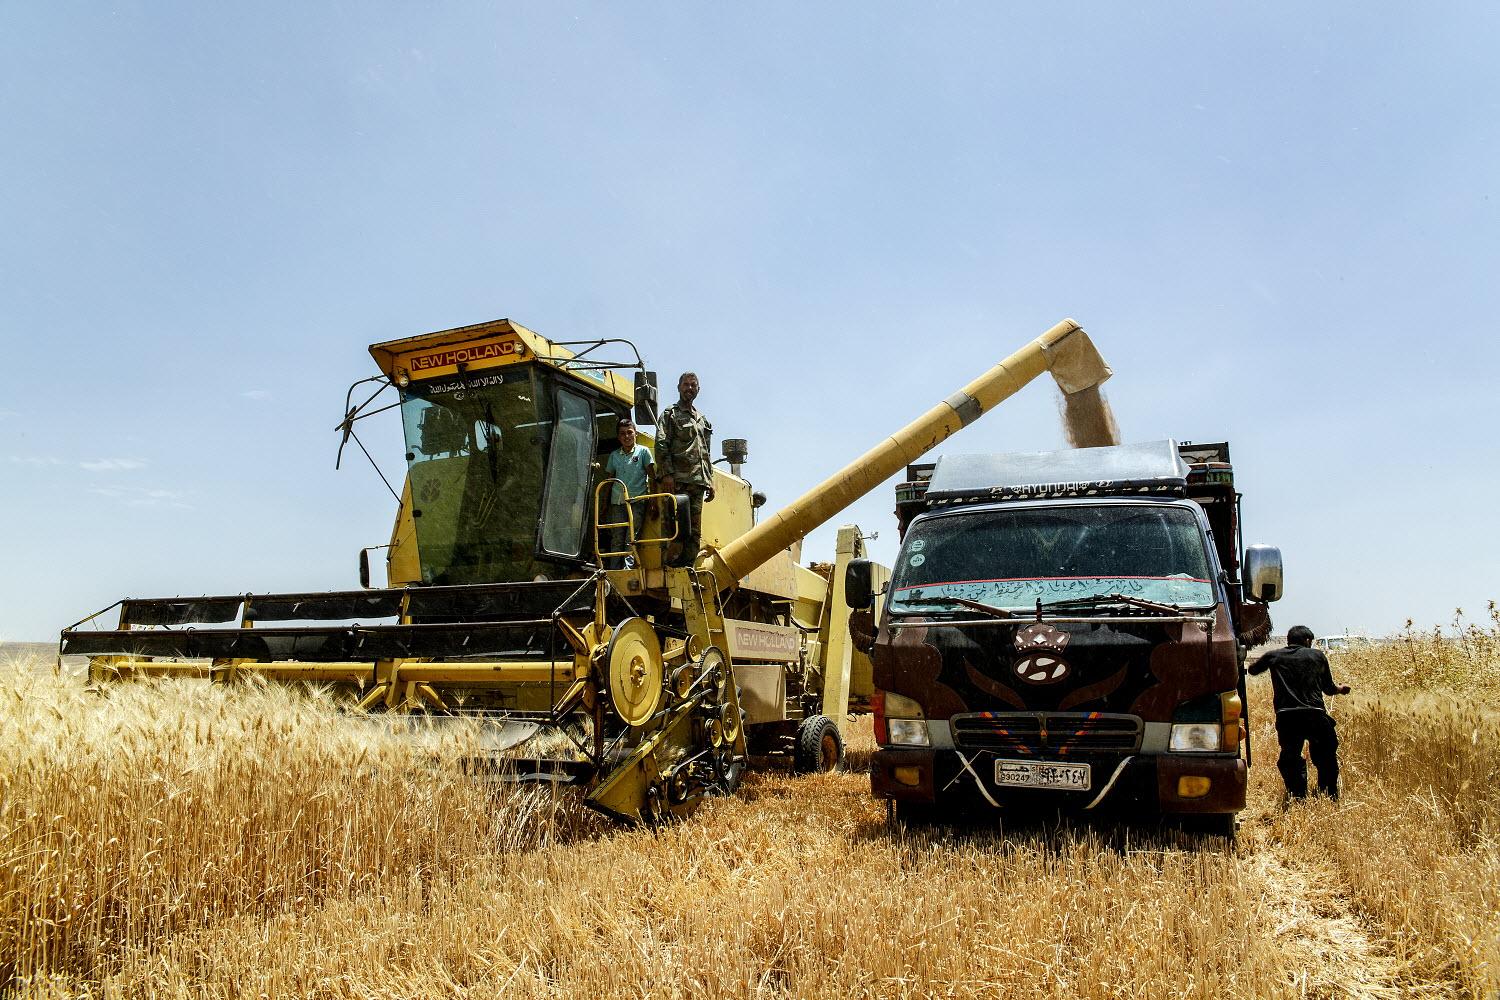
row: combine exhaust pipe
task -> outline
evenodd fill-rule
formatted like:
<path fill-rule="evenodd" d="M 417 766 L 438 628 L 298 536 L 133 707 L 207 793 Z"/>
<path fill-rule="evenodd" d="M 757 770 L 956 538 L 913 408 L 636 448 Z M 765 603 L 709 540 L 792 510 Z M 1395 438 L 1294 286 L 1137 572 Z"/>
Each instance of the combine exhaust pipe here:
<path fill-rule="evenodd" d="M 700 558 L 700 567 L 713 571 L 721 587 L 727 588 L 814 529 L 827 522 L 877 486 L 1048 370 L 1066 396 L 1095 389 L 1113 374 L 1078 323 L 1065 319 L 824 481 L 734 541 Z"/>

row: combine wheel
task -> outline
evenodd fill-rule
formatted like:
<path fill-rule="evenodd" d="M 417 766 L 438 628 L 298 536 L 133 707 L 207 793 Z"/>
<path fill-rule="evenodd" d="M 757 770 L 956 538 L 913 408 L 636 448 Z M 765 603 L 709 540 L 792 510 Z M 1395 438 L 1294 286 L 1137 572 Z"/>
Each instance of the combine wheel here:
<path fill-rule="evenodd" d="M 794 761 L 794 770 L 799 773 L 819 773 L 833 770 L 843 760 L 843 744 L 838 728 L 832 719 L 822 715 L 816 715 L 804 719 L 798 729 Z"/>

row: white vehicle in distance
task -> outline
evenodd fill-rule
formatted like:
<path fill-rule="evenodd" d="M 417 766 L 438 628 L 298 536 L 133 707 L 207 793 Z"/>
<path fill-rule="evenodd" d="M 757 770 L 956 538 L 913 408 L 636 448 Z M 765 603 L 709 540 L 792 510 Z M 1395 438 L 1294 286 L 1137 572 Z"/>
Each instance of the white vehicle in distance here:
<path fill-rule="evenodd" d="M 1347 634 L 1335 635 L 1314 638 L 1313 647 L 1326 652 L 1340 652 L 1367 647 L 1373 644 L 1372 639 L 1365 634 Z"/>

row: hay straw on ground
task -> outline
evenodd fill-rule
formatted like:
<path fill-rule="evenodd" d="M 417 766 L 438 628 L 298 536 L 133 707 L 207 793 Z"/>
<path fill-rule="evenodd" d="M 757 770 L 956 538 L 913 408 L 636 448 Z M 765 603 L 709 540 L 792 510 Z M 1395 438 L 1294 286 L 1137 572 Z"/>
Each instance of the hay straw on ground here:
<path fill-rule="evenodd" d="M 891 832 L 863 774 L 752 775 L 738 798 L 714 802 L 686 822 L 653 832 L 593 826 L 573 802 L 498 793 L 342 720 L 327 701 L 276 689 L 232 691 L 191 684 L 124 684 L 99 698 L 55 679 L 11 679 L 0 692 L 0 947 L 16 995 L 211 996 L 1115 997 L 1492 995 L 1500 986 L 1498 807 L 1500 751 L 1482 699 L 1401 682 L 1410 651 L 1396 643 L 1334 666 L 1361 694 L 1336 704 L 1345 761 L 1345 799 L 1281 808 L 1267 679 L 1251 679 L 1257 762 L 1237 849 L 1166 831 L 1009 823 L 988 829 Z M 1474 661 L 1463 672 L 1484 692 L 1499 666 Z M 850 732 L 851 755 L 866 758 L 873 743 L 860 725 Z"/>

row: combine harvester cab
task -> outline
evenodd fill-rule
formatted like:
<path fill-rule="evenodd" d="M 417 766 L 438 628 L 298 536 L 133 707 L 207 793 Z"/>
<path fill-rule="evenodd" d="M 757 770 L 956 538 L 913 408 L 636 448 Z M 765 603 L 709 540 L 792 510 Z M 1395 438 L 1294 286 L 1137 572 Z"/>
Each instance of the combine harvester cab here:
<path fill-rule="evenodd" d="M 600 471 L 619 419 L 634 409 L 638 424 L 656 425 L 654 377 L 638 359 L 621 364 L 597 359 L 612 342 L 557 343 L 503 320 L 373 346 L 377 392 L 346 411 L 345 440 L 388 388 L 398 393 L 408 471 L 387 551 L 387 587 L 343 592 L 124 600 L 62 632 L 61 653 L 89 655 L 94 680 L 157 675 L 318 683 L 346 691 L 351 707 L 403 730 L 470 726 L 504 778 L 577 785 L 590 805 L 618 818 L 654 820 L 691 811 L 707 795 L 732 792 L 752 754 L 789 755 L 803 771 L 832 768 L 841 757 L 841 730 L 848 711 L 871 705 L 873 666 L 849 638 L 846 567 L 865 555 L 858 527 L 840 528 L 836 561 L 821 574 L 796 563 L 802 537 L 1048 368 L 1107 372 L 1076 323 L 1061 323 L 785 509 L 756 525 L 759 498 L 739 474 L 744 442 L 734 442 L 731 472 L 715 468 L 715 499 L 704 506 L 703 549 L 693 567 L 666 566 L 687 498 L 654 493 L 644 498 L 642 519 L 609 520 L 610 480 Z M 542 731 L 561 734 L 564 751 L 524 757 L 525 742 Z M 117 607 L 115 628 L 99 625 Z"/>

